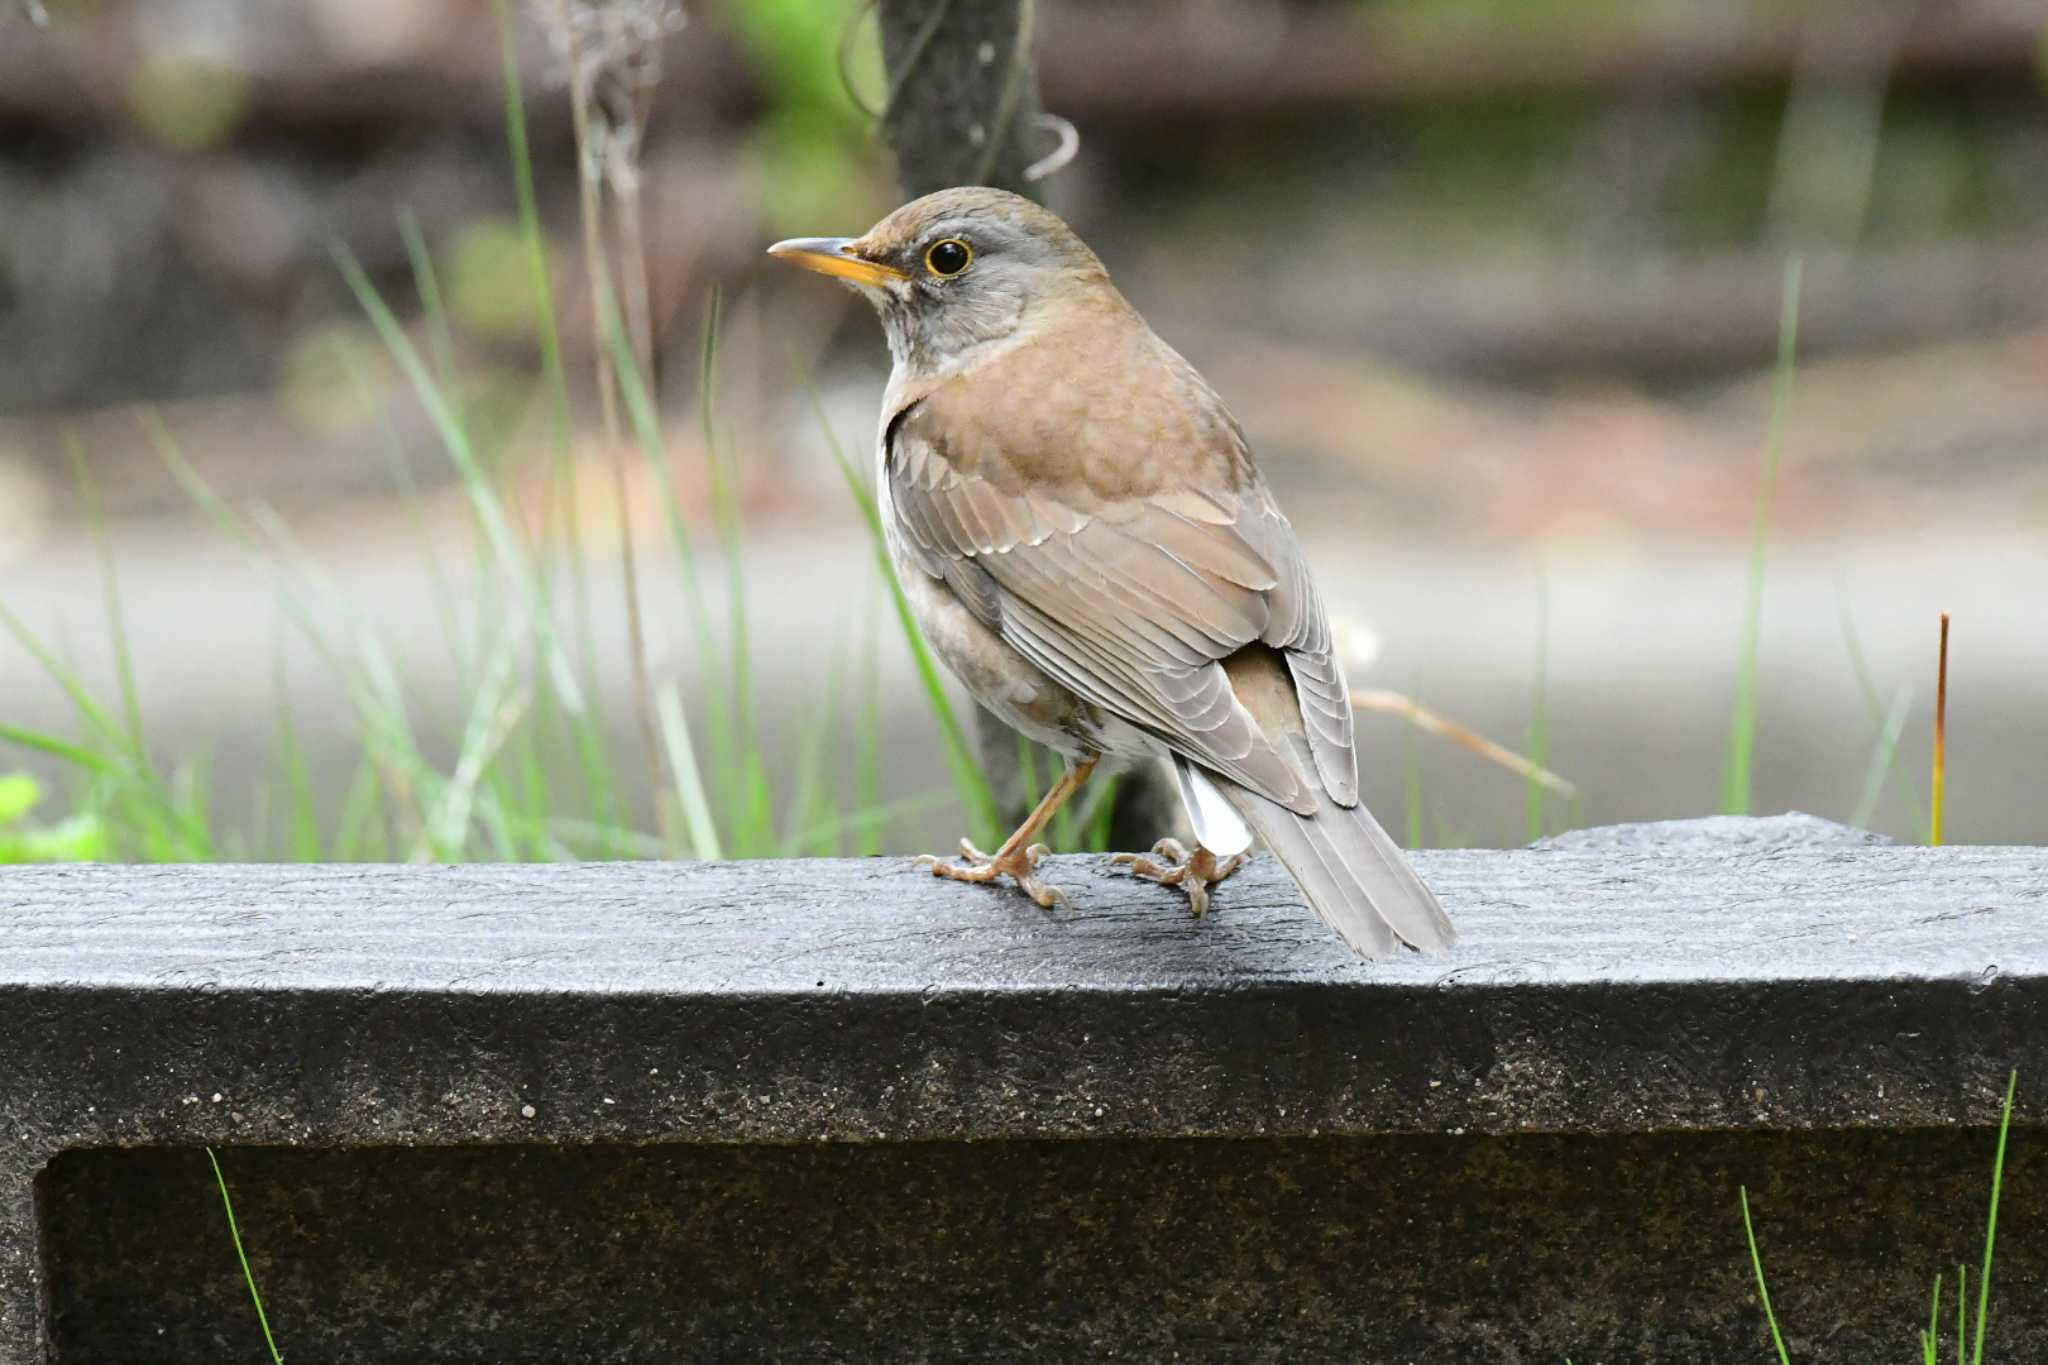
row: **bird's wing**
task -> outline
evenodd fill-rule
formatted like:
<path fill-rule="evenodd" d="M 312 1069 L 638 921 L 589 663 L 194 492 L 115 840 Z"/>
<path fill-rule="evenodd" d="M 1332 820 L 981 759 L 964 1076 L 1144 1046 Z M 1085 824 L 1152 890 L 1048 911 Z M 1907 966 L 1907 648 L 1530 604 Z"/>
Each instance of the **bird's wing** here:
<path fill-rule="evenodd" d="M 1294 684 L 1311 757 L 1326 790 L 1339 805 L 1349 807 L 1358 802 L 1353 715 L 1348 684 L 1335 651 L 1327 616 L 1304 555 L 1289 524 L 1274 503 L 1269 492 L 1261 483 L 1257 490 L 1263 509 L 1252 530 L 1254 542 L 1276 567 L 1283 583 L 1267 596 L 1275 614 L 1262 641 L 1281 650 Z"/>
<path fill-rule="evenodd" d="M 912 559 L 1032 662 L 1090 703 L 1155 735 L 1177 753 L 1304 815 L 1316 809 L 1317 793 L 1267 733 L 1275 717 L 1255 715 L 1234 690 L 1222 661 L 1259 642 L 1286 658 L 1299 698 L 1299 718 L 1323 789 L 1342 806 L 1357 801 L 1349 707 L 1322 608 L 1291 530 L 1254 474 L 1232 493 L 1173 489 L 1113 498 L 1085 497 L 1045 481 L 1027 489 L 989 458 L 957 459 L 950 453 L 946 423 L 912 403 L 888 425 L 885 475 L 898 533 Z"/>

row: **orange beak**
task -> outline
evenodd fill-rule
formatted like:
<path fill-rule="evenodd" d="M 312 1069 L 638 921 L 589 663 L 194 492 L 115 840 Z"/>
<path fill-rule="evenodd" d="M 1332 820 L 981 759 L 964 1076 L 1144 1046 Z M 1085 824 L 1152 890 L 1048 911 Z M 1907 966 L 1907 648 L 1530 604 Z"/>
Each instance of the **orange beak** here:
<path fill-rule="evenodd" d="M 870 260 L 858 253 L 854 238 L 798 238 L 778 242 L 768 248 L 768 254 L 822 274 L 846 279 L 860 285 L 883 287 L 909 279 L 908 274 L 893 267 Z"/>

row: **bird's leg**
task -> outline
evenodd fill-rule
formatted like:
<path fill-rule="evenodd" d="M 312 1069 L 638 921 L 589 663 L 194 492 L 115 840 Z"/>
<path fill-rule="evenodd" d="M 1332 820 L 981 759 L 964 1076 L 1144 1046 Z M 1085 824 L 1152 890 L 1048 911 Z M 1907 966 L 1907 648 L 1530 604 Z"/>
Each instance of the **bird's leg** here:
<path fill-rule="evenodd" d="M 934 876 L 986 884 L 1001 875 L 1009 874 L 1040 907 L 1049 909 L 1068 900 L 1064 892 L 1037 879 L 1034 867 L 1050 851 L 1045 844 L 1031 842 L 1058 810 L 1088 779 L 1098 760 L 1093 756 L 1071 765 L 1026 818 L 993 854 L 984 853 L 963 837 L 959 864 L 943 862 L 936 855 L 919 855 L 914 864 L 930 868 Z"/>
<path fill-rule="evenodd" d="M 1238 852 L 1219 864 L 1212 852 L 1198 844 L 1191 852 L 1173 838 L 1164 838 L 1154 845 L 1152 852 L 1167 860 L 1163 863 L 1145 855 L 1124 853 L 1115 855 L 1113 862 L 1129 865 L 1135 874 L 1156 881 L 1165 886 L 1181 886 L 1187 894 L 1193 914 L 1201 918 L 1208 908 L 1210 887 L 1229 877 L 1245 863 L 1246 855 Z"/>

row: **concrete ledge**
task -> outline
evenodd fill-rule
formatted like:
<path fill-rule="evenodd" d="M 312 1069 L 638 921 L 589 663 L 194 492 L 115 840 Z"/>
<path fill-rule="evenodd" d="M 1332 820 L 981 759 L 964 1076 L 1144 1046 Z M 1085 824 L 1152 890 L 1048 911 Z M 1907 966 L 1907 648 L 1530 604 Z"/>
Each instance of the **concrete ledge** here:
<path fill-rule="evenodd" d="M 903 1162 L 969 1169 L 1047 1138 L 1113 1139 L 1023 1160 L 1055 1187 L 1060 1166 L 1161 1171 L 1249 1141 L 1279 1164 L 1343 1173 L 1375 1151 L 1418 1180 L 1493 1152 L 1532 1190 L 1544 1161 L 1665 1163 L 1681 1185 L 1683 1131 L 1788 1143 L 1779 1155 L 1813 1165 L 1917 1129 L 1992 1124 L 2008 1068 L 2048 1080 L 2048 849 L 1885 847 L 1800 818 L 1632 827 L 1512 852 L 1432 852 L 1417 859 L 1465 931 L 1453 957 L 1361 965 L 1323 932 L 1268 863 L 1227 884 L 1207 922 L 1191 922 L 1175 896 L 1078 857 L 1056 863 L 1077 909 L 1048 916 L 1015 896 L 936 882 L 900 860 L 572 867 L 28 868 L 0 879 L 0 1287 L 0 1360 L 115 1360 L 79 1313 L 114 1321 L 121 1261 L 104 1262 L 113 1220 L 146 1238 L 192 1190 L 148 1194 L 186 1153 L 98 1152 L 110 1148 L 315 1148 L 267 1157 L 280 1201 L 350 1150 L 510 1144 L 503 1156 L 393 1154 L 421 1182 L 518 1180 L 562 1146 L 613 1153 L 613 1174 L 669 1161 L 619 1144 L 887 1143 L 868 1179 L 906 1231 L 932 1223 L 905 1203 Z M 1498 1359 L 1510 1339 L 1564 1354 L 1575 1342 L 1536 1335 L 1420 1335 L 1413 1301 L 1399 1324 L 1245 1339 L 1340 1351 L 1442 1348 L 1441 1359 Z M 826 1336 L 773 1337 L 759 1301 L 751 1317 L 724 1305 L 730 1337 L 683 1325 L 616 1358 L 677 1358 L 681 1341 L 784 1341 L 790 1360 L 867 1348 Z M 1145 1330 L 1112 1312 L 1081 1334 L 1014 1340 L 1015 1355 L 1057 1360 L 1131 1341 L 1197 1341 L 1187 1319 Z M 387 1339 L 384 1349 L 300 1358 L 434 1359 L 562 1358 L 563 1343 L 516 1332 L 481 1353 Z M 133 1293 L 162 1316 L 177 1299 L 138 1242 Z M 2040 1278 L 2015 1331 L 2048 1352 L 2048 1288 Z M 1990 1149 L 1973 1131 L 1950 1154 L 1981 1195 Z M 952 1358 L 953 1326 L 874 1357 Z M 755 1181 L 781 1157 L 706 1154 L 686 1162 L 739 1162 Z M 2019 1124 L 2048 1114 L 2024 1079 Z M 574 1201 L 533 1187 L 516 1197 L 542 1209 Z M 1699 1255 L 1739 1268 L 1739 1239 Z M 41 1175 L 43 1216 L 31 1219 L 28 1187 Z"/>

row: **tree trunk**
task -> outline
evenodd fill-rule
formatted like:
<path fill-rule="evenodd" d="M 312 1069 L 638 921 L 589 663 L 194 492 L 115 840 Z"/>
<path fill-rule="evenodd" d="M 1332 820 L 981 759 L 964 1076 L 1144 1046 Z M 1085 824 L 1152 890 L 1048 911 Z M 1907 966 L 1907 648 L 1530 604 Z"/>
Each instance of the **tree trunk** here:
<path fill-rule="evenodd" d="M 878 9 L 884 58 L 891 94 L 883 116 L 883 133 L 897 158 L 899 183 L 909 198 L 956 185 L 989 185 L 1036 197 L 1023 172 L 1043 153 L 1036 74 L 1031 48 L 1035 0 L 881 0 Z"/>
<path fill-rule="evenodd" d="M 1039 198 L 1024 172 L 1054 144 L 1039 124 L 1040 105 L 1031 43 L 1035 22 L 1035 0 L 878 0 L 878 15 L 890 93 L 881 128 L 897 159 L 898 181 L 907 198 L 958 185 L 988 185 Z M 1126 774 L 1118 786 L 1110 833 L 1113 848 L 1142 849 L 1179 826 L 1179 802 L 1160 765 L 1147 763 Z M 1023 767 L 1019 737 L 985 709 L 976 709 L 980 759 L 1006 819 L 1019 822 L 1036 801 Z M 1040 753 L 1035 764 L 1041 787 L 1059 772 L 1059 759 Z"/>

